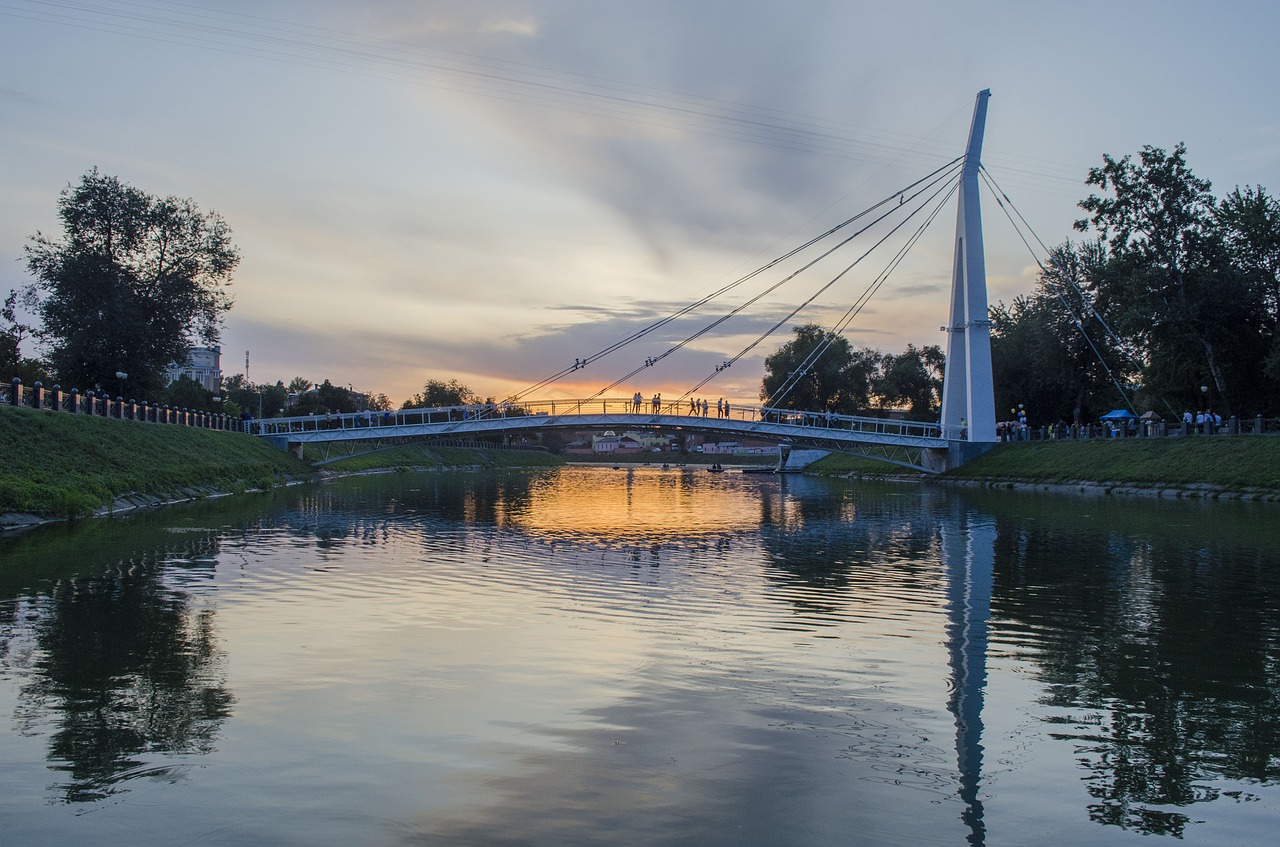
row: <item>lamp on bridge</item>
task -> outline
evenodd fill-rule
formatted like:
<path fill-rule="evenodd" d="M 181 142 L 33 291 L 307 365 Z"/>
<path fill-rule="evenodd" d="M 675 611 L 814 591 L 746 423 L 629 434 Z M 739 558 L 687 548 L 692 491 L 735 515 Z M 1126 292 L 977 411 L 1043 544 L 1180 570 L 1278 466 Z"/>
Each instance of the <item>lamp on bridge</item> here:
<path fill-rule="evenodd" d="M 119 382 L 119 391 L 118 396 L 122 398 L 125 395 L 124 384 L 128 377 L 128 373 L 121 371 L 116 371 L 115 376 Z"/>

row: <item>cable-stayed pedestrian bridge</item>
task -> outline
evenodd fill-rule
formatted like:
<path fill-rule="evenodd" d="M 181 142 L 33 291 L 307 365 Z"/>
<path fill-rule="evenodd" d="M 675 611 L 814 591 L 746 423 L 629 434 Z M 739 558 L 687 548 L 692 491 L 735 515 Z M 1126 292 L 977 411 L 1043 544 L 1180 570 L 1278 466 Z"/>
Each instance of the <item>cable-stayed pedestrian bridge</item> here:
<path fill-rule="evenodd" d="M 394 411 L 276 418 L 252 422 L 253 431 L 289 449 L 305 448 L 306 444 L 370 442 L 425 438 L 461 439 L 562 430 L 611 429 L 615 431 L 657 429 L 680 434 L 699 433 L 722 441 L 753 440 L 860 455 L 918 470 L 938 470 L 942 457 L 931 458 L 925 450 L 946 451 L 963 433 L 944 433 L 940 424 L 761 407 L 731 407 L 726 414 L 709 409 L 707 415 L 689 405 L 654 406 L 650 401 L 637 404 L 633 398 L 594 398 L 409 409 Z"/>
<path fill-rule="evenodd" d="M 748 273 L 572 362 L 499 404 L 274 419 L 255 422 L 258 433 L 291 450 L 309 443 L 379 440 L 416 437 L 457 439 L 556 429 L 621 429 L 656 428 L 712 434 L 723 440 L 752 439 L 863 455 L 913 468 L 936 471 L 955 466 L 995 445 L 996 437 L 988 309 L 979 194 L 980 176 L 995 187 L 979 163 L 989 90 L 978 93 L 965 153 Z M 837 402 L 839 376 L 823 375 L 822 356 L 841 348 L 842 332 L 858 316 L 954 195 L 958 201 L 949 319 L 938 423 L 925 423 L 783 408 L 826 404 L 849 411 L 852 391 Z M 696 414 L 692 401 L 711 381 L 745 357 L 852 274 L 877 250 L 891 254 L 835 323 L 781 373 L 764 380 L 768 396 L 763 407 L 734 405 L 728 414 Z M 765 312 L 765 329 L 669 405 L 652 402 L 646 409 L 640 394 L 624 399 L 606 399 L 614 393 L 653 382 L 648 376 L 680 352 L 706 346 L 713 331 L 734 345 L 742 341 L 742 331 L 730 328 L 749 319 L 748 309 Z M 586 400 L 544 400 L 556 381 L 581 379 L 582 371 L 626 349 L 632 354 L 631 368 Z M 805 274 L 821 273 L 821 285 L 780 317 L 768 303 Z M 743 298 L 716 316 L 693 313 Z M 851 245 L 872 243 L 848 262 Z M 646 344 L 644 356 L 635 347 Z"/>

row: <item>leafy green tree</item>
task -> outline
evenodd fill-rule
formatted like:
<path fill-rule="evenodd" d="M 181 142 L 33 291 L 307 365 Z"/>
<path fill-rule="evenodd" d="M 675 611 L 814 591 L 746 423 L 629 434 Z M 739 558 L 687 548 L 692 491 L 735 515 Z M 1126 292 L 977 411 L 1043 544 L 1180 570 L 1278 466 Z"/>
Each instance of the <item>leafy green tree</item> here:
<path fill-rule="evenodd" d="M 200 384 L 184 374 L 168 385 L 161 394 L 159 402 L 172 407 L 206 411 L 218 411 L 212 399 L 214 395 Z"/>
<path fill-rule="evenodd" d="M 1264 377 L 1265 405 L 1274 410 L 1280 407 L 1280 201 L 1267 195 L 1266 190 L 1259 186 L 1243 189 L 1237 188 L 1222 200 L 1217 209 L 1217 218 L 1228 250 L 1236 266 L 1254 282 L 1260 307 L 1259 312 L 1265 336 Z"/>
<path fill-rule="evenodd" d="M 1274 336 L 1275 309 L 1267 310 L 1265 282 L 1254 261 L 1257 234 L 1249 228 L 1256 222 L 1255 208 L 1267 209 L 1266 199 L 1241 195 L 1221 209 L 1210 192 L 1210 183 L 1195 176 L 1185 162 L 1185 145 L 1179 144 L 1172 152 L 1146 145 L 1137 162 L 1104 156 L 1104 165 L 1090 170 L 1086 183 L 1110 192 L 1110 196 L 1091 195 L 1079 204 L 1092 217 L 1075 223 L 1078 230 L 1094 229 L 1109 247 L 1108 269 L 1095 282 L 1099 304 L 1114 316 L 1117 329 L 1143 351 L 1147 364 L 1142 379 L 1149 389 L 1183 405 L 1203 405 L 1205 400 L 1225 411 L 1265 404 L 1259 392 Z M 1210 398 L 1201 398 L 1201 386 L 1212 390 Z"/>
<path fill-rule="evenodd" d="M 853 414 L 870 406 L 871 382 L 879 367 L 882 355 L 866 348 L 855 352 L 844 337 L 829 332 L 817 324 L 807 324 L 793 328 L 794 338 L 765 359 L 765 370 L 760 397 L 766 405 L 785 408 Z M 822 345 L 826 349 L 815 358 L 811 355 Z"/>
<path fill-rule="evenodd" d="M 257 386 L 260 400 L 263 417 L 271 418 L 278 417 L 287 410 L 289 391 L 283 382 L 278 380 L 275 384 L 271 385 L 263 383 Z M 258 404 L 249 407 L 252 414 L 257 417 Z"/>
<path fill-rule="evenodd" d="M 885 354 L 881 361 L 879 371 L 873 382 L 873 389 L 883 407 L 907 407 L 912 418 L 919 420 L 936 420 L 939 413 L 945 355 L 938 345 L 930 345 L 920 349 L 909 343 L 902 355 Z"/>
<path fill-rule="evenodd" d="M 1033 294 L 1017 298 L 1007 307 L 1003 302 L 991 307 L 993 372 L 998 418 L 1022 405 L 1030 420 L 1039 422 L 1074 421 L 1078 409 L 1081 422 L 1126 404 L 1119 387 L 1133 384 L 1141 352 L 1114 331 L 1102 314 L 1097 289 L 1110 268 L 1106 245 L 1098 240 L 1076 244 L 1068 242 L 1052 250 Z"/>
<path fill-rule="evenodd" d="M 287 415 L 303 415 L 333 413 L 350 413 L 362 410 L 365 406 L 365 399 L 363 395 L 341 386 L 336 386 L 327 378 L 324 382 L 298 396 L 286 410 Z"/>
<path fill-rule="evenodd" d="M 313 383 L 307 378 L 299 376 L 295 376 L 288 384 L 287 388 L 291 394 L 300 394 L 311 389 Z"/>
<path fill-rule="evenodd" d="M 232 304 L 227 288 L 240 258 L 226 223 L 215 212 L 202 213 L 191 199 L 153 197 L 95 169 L 62 191 L 57 206 L 64 233 L 59 241 L 37 232 L 26 247 L 27 268 L 37 280 L 24 291 L 25 300 L 42 321 L 36 335 L 47 346 L 49 362 L 65 386 L 109 385 L 117 371 L 129 372 L 132 389 L 140 396 L 157 396 L 165 386 L 165 370 L 171 363 L 185 361 L 194 342 L 211 345 L 219 340 L 222 319 Z"/>
<path fill-rule="evenodd" d="M 433 379 L 426 382 L 422 392 L 414 395 L 403 403 L 401 408 L 442 407 L 472 405 L 480 403 L 480 396 L 456 379 L 447 381 Z"/>
<path fill-rule="evenodd" d="M 17 319 L 17 292 L 11 291 L 0 310 L 0 384 L 7 385 L 15 377 L 21 380 L 24 384 L 31 385 L 38 381 L 48 386 L 52 385 L 53 381 L 44 363 L 38 359 L 25 357 L 22 353 L 22 343 L 30 335 L 31 329 Z"/>
<path fill-rule="evenodd" d="M 236 374 L 223 379 L 222 394 L 225 402 L 233 403 L 240 410 L 247 410 L 256 417 L 258 408 L 258 391 L 256 386 L 248 380 L 244 374 Z"/>

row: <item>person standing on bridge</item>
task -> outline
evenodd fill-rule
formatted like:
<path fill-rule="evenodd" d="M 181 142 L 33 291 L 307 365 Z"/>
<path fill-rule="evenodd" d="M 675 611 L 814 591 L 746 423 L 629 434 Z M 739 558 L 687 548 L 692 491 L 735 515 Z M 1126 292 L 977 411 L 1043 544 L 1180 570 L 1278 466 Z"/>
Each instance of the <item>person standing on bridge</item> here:
<path fill-rule="evenodd" d="M 708 415 L 708 401 L 704 398 L 701 402 L 701 407 L 702 417 L 706 418 Z"/>
<path fill-rule="evenodd" d="M 719 398 L 716 404 L 717 416 L 718 418 L 723 417 L 723 398 Z"/>
<path fill-rule="evenodd" d="M 656 415 L 660 412 L 661 402 L 660 394 L 655 394 L 652 398 L 651 405 L 652 413 Z"/>
<path fill-rule="evenodd" d="M 640 392 L 636 391 L 633 397 L 633 411 L 635 414 L 639 414 L 641 410 L 643 400 Z"/>
<path fill-rule="evenodd" d="M 728 401 L 724 401 L 723 415 L 726 419 L 730 417 L 730 405 Z"/>

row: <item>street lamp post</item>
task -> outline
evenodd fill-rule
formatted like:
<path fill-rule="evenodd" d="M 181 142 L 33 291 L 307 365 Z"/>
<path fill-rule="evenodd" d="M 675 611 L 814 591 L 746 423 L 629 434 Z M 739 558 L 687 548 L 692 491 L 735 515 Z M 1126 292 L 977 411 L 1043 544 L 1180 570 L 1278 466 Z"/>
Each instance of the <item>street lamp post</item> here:
<path fill-rule="evenodd" d="M 128 377 L 127 373 L 122 371 L 118 371 L 114 374 L 119 382 L 119 392 L 117 398 L 117 417 L 124 418 L 123 409 L 125 390 L 125 381 Z"/>

